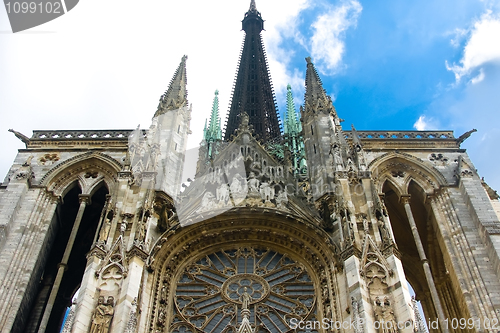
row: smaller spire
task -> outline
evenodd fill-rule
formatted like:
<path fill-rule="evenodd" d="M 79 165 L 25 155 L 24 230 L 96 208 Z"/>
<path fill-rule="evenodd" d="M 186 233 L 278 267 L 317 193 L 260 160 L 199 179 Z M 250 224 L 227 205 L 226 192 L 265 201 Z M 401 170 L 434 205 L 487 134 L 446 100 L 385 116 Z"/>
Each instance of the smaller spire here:
<path fill-rule="evenodd" d="M 353 144 L 357 149 L 361 149 L 362 147 L 361 141 L 359 137 L 359 135 L 356 130 L 353 124 L 351 124 L 352 129 L 351 133 L 352 141 L 353 139 Z"/>
<path fill-rule="evenodd" d="M 187 55 L 184 55 L 172 79 L 166 92 L 161 96 L 157 111 L 154 116 L 155 117 L 165 113 L 169 111 L 175 110 L 188 105 L 187 96 L 187 91 L 186 87 L 187 83 L 186 70 L 186 65 Z"/>
<path fill-rule="evenodd" d="M 205 124 L 204 134 L 204 138 L 207 142 L 210 141 L 216 141 L 222 139 L 222 133 L 220 124 L 219 109 L 219 102 L 218 98 L 219 90 L 215 90 L 215 96 L 213 102 L 212 110 L 210 120 L 207 128 L 207 120 Z"/>
<path fill-rule="evenodd" d="M 292 167 L 294 174 L 305 173 L 307 166 L 305 158 L 304 145 L 302 135 L 302 127 L 299 118 L 297 117 L 290 84 L 287 84 L 287 110 L 285 115 L 284 128 L 285 145 L 287 146 L 290 154 Z"/>
<path fill-rule="evenodd" d="M 293 101 L 293 97 L 290 83 L 287 86 L 287 109 L 285 117 L 284 129 L 284 133 L 292 135 L 298 135 L 302 130 L 300 122 L 296 115 L 295 106 Z"/>
<path fill-rule="evenodd" d="M 330 99 L 323 87 L 322 82 L 313 63 L 312 62 L 310 57 L 307 57 L 306 60 L 307 64 L 306 77 L 306 83 L 305 81 L 306 86 L 305 99 L 306 104 L 312 105 L 316 105 L 318 100 L 323 103 L 327 103 Z"/>

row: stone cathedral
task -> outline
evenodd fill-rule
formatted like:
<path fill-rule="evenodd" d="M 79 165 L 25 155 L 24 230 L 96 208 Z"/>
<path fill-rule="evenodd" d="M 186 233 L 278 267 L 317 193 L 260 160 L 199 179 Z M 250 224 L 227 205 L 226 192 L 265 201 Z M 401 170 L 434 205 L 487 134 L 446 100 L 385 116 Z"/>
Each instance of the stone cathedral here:
<path fill-rule="evenodd" d="M 261 34 L 264 22 L 253 0 L 242 21 L 244 39 L 225 127 L 220 122 L 217 91 L 206 123 L 193 179 L 182 179 L 192 112 L 187 99 L 186 55 L 182 59 L 153 116 L 150 128 L 143 130 L 34 131 L 31 138 L 11 130 L 27 146 L 19 152 L 0 189 L 0 328 L 2 332 L 149 333 L 191 333 L 380 332 L 498 332 L 500 328 L 500 206 L 497 195 L 479 176 L 461 144 L 473 131 L 455 137 L 452 131 L 357 131 L 353 126 L 347 130 L 327 94 L 312 60 L 307 57 L 304 102 L 297 111 L 289 85 L 283 123 L 279 118 Z"/>

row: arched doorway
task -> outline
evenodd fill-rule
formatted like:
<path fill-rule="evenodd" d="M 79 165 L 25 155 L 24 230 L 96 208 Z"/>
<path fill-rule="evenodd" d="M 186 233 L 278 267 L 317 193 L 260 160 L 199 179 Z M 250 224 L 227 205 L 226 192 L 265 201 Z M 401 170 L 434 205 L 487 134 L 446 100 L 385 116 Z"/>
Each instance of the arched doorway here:
<path fill-rule="evenodd" d="M 447 252 L 440 240 L 442 238 L 432 209 L 428 201 L 428 195 L 420 184 L 408 174 L 394 172 L 393 178 L 406 178 L 400 182 L 396 181 L 386 180 L 383 185 L 384 200 L 391 222 L 396 244 L 401 254 L 401 259 L 407 280 L 415 291 L 416 299 L 420 301 L 427 320 L 434 321 L 439 317 L 439 307 L 442 311 L 440 322 L 442 317 L 450 319 L 455 318 L 470 318 L 466 308 L 458 306 L 462 301 L 453 288 L 452 279 L 444 262 L 448 259 L 443 255 Z M 417 232 L 411 231 L 413 222 Z M 460 332 L 465 331 L 458 328 L 453 331 Z M 410 213 L 414 222 L 408 218 Z M 420 245 L 424 255 L 419 250 Z M 426 264 L 430 275 L 426 271 Z"/>
<path fill-rule="evenodd" d="M 33 293 L 28 293 L 35 295 L 31 308 L 27 324 L 23 332 L 38 332 L 41 324 L 46 327 L 44 332 L 59 332 L 67 307 L 71 305 L 71 300 L 74 294 L 79 287 L 86 264 L 86 255 L 94 241 L 100 216 L 109 192 L 103 181 L 95 187 L 91 195 L 82 195 L 78 182 L 74 182 L 69 186 L 57 207 L 51 224 L 41 258 L 35 276 L 39 281 L 34 287 Z M 82 201 L 86 202 L 82 211 Z M 80 223 L 76 230 L 75 223 Z M 78 217 L 80 210 L 82 215 Z"/>

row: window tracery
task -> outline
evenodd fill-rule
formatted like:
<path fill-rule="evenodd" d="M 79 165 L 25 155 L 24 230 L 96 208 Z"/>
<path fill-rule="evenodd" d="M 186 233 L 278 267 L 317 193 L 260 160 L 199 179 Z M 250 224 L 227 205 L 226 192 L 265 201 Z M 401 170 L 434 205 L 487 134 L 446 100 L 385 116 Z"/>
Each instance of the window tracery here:
<path fill-rule="evenodd" d="M 249 312 L 248 318 L 255 333 L 264 332 L 295 332 L 290 326 L 292 317 L 298 320 L 308 320 L 316 315 L 316 301 L 314 284 L 303 264 L 273 250 L 254 247 L 243 247 L 238 249 L 223 250 L 204 256 L 186 268 L 177 282 L 174 305 L 174 315 L 169 332 L 198 332 L 215 333 L 238 332 L 244 316 Z"/>

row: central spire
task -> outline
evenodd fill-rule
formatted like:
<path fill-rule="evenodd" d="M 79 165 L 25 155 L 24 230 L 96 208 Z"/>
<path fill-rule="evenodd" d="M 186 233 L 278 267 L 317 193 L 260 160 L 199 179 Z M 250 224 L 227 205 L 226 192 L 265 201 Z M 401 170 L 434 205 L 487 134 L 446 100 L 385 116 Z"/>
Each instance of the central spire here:
<path fill-rule="evenodd" d="M 255 134 L 259 135 L 264 140 L 270 140 L 280 137 L 281 133 L 275 98 L 267 65 L 267 61 L 263 43 L 262 44 L 261 33 L 264 21 L 257 9 L 255 4 L 255 0 L 251 0 L 250 7 L 242 22 L 242 28 L 245 32 L 245 36 L 236 77 L 226 125 L 224 139 L 228 142 L 240 123 L 239 115 L 245 112 L 249 115 L 249 123 L 253 126 Z"/>

